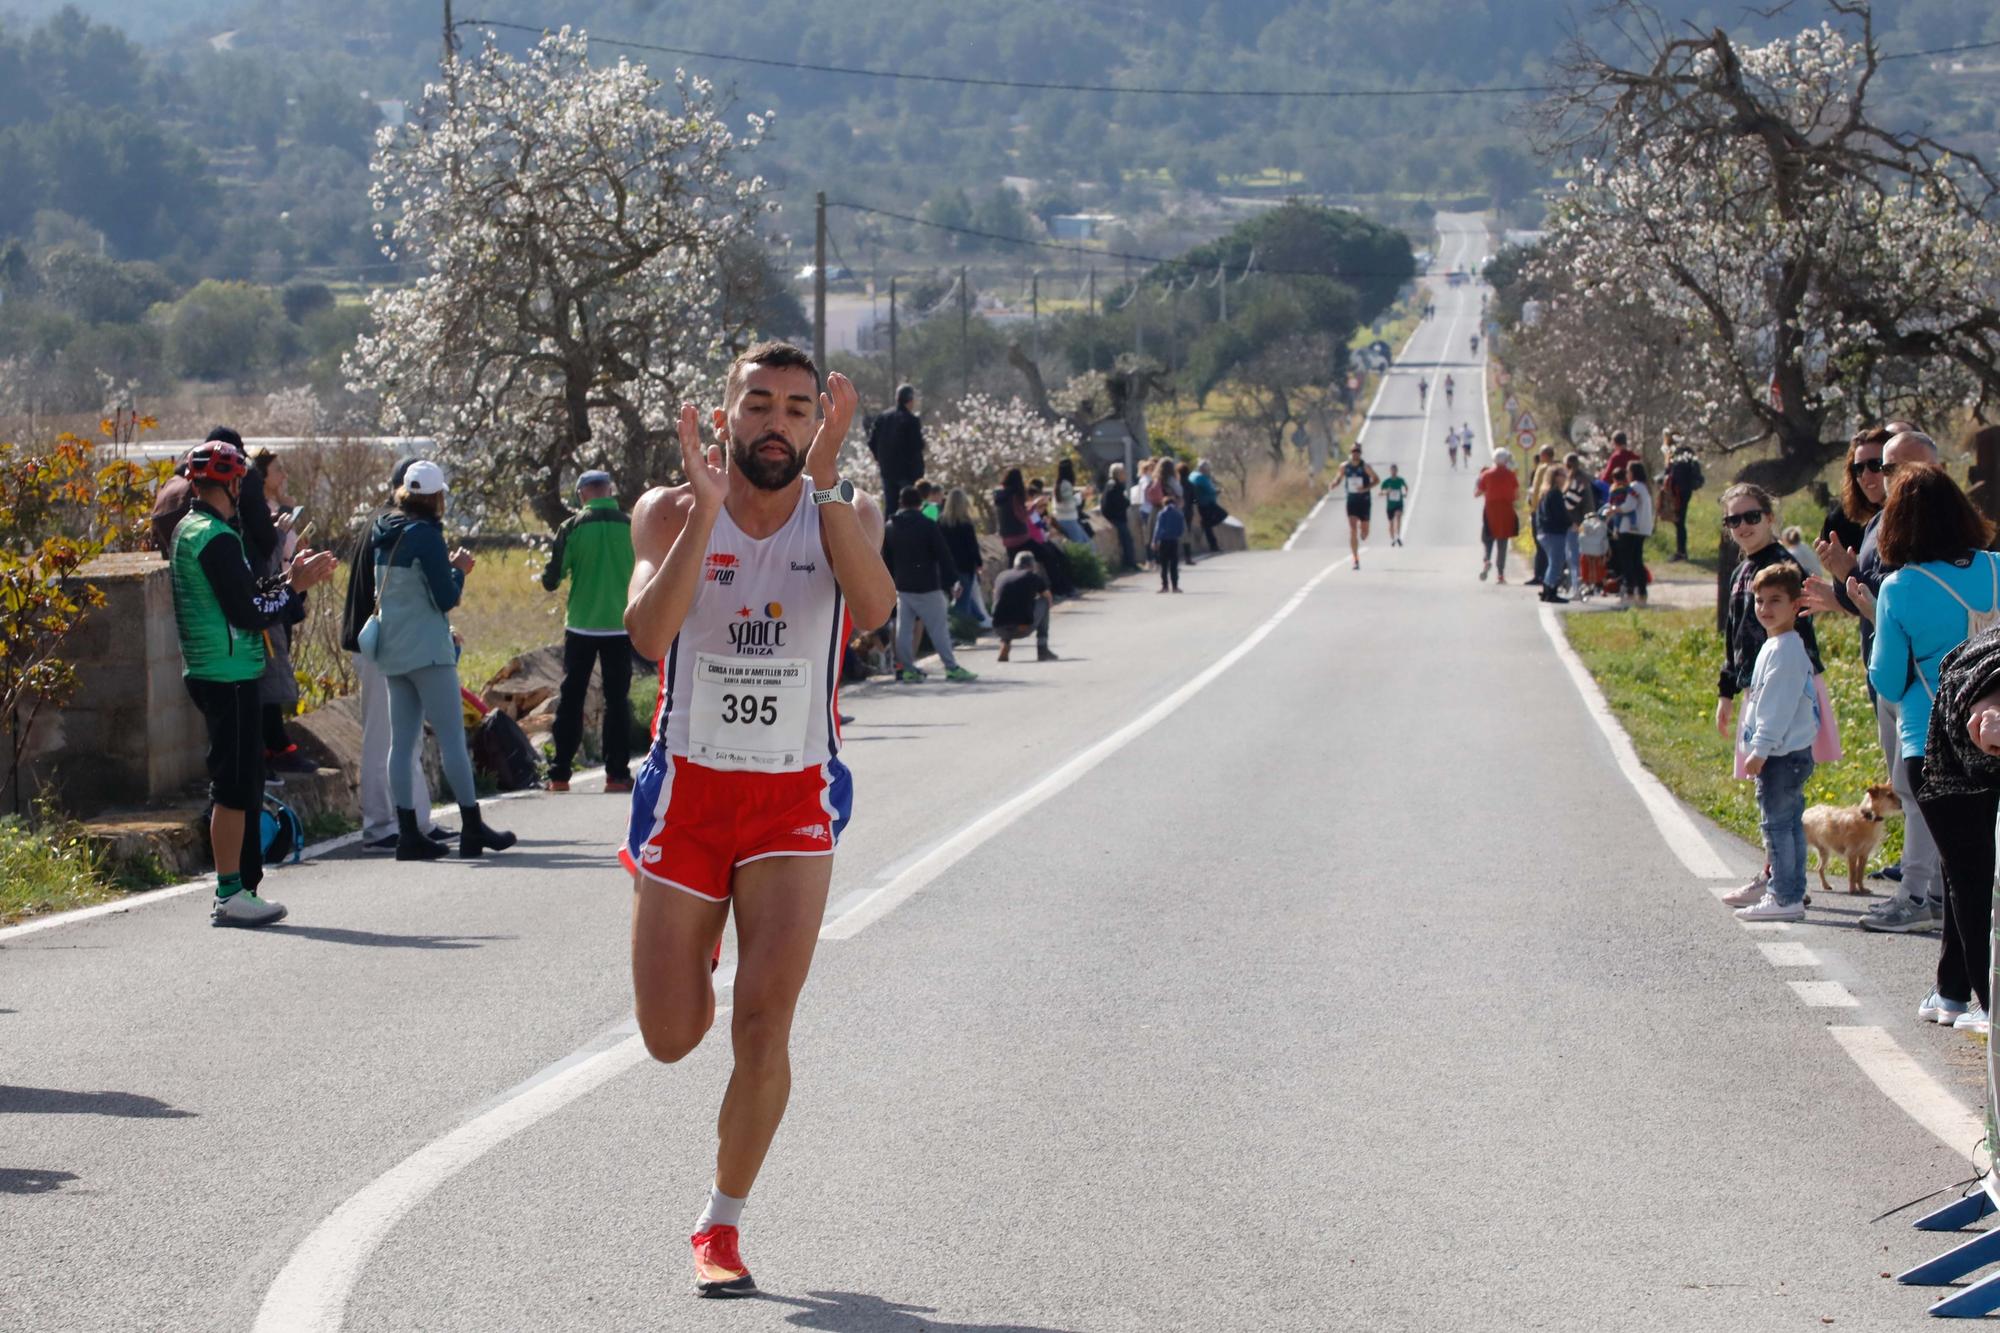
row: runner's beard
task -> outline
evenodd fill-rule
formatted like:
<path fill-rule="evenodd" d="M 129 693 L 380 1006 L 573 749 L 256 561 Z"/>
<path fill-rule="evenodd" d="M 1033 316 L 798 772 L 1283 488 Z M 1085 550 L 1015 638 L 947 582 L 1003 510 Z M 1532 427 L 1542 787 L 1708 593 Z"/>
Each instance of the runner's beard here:
<path fill-rule="evenodd" d="M 732 446 L 732 465 L 754 487 L 768 491 L 781 490 L 793 482 L 803 471 L 805 457 L 782 436 L 774 433 L 768 433 L 747 446 Z M 787 449 L 788 457 L 782 464 L 765 459 L 757 452 L 769 443 L 779 443 Z"/>

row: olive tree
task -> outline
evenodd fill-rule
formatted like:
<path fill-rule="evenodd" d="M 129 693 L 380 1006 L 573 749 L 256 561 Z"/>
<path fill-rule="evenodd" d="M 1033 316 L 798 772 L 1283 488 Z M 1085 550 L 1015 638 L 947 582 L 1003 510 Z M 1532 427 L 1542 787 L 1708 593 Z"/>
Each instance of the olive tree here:
<path fill-rule="evenodd" d="M 517 59 L 488 38 L 478 54 L 454 59 L 410 125 L 378 132 L 371 191 L 387 256 L 422 262 L 416 281 L 370 298 L 377 329 L 361 337 L 345 364 L 354 389 L 378 395 L 387 428 L 435 438 L 460 498 L 493 510 L 527 505 L 551 527 L 567 517 L 566 487 L 581 468 L 608 467 L 628 504 L 655 482 L 677 475 L 679 403 L 715 391 L 718 367 L 748 336 L 757 305 L 733 297 L 724 258 L 755 236 L 755 219 L 764 208 L 762 180 L 737 173 L 736 158 L 761 140 L 766 118 L 751 114 L 742 132 L 727 127 L 709 83 L 677 70 L 670 86 L 629 61 L 593 66 L 584 34 L 564 28 Z"/>

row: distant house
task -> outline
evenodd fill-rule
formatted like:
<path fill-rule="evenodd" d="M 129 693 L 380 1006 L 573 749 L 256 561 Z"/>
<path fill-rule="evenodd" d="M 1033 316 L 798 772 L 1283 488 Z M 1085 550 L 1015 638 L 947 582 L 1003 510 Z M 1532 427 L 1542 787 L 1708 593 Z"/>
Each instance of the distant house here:
<path fill-rule="evenodd" d="M 1049 234 L 1053 239 L 1069 241 L 1085 241 L 1097 239 L 1101 231 L 1119 220 L 1116 215 L 1101 213 L 1056 214 L 1047 219 Z"/>

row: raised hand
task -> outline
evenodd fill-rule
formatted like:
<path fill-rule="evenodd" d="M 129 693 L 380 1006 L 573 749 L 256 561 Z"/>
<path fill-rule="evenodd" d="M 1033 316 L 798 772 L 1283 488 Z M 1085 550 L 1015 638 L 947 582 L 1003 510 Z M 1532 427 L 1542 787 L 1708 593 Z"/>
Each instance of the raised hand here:
<path fill-rule="evenodd" d="M 337 570 L 337 556 L 331 551 L 313 551 L 308 548 L 300 551 L 291 563 L 288 573 L 288 582 L 295 591 L 303 592 L 331 577 Z"/>
<path fill-rule="evenodd" d="M 727 470 L 720 445 L 702 446 L 699 413 L 692 403 L 684 402 L 679 417 L 678 430 L 684 472 L 697 507 L 711 512 L 721 509 L 727 494 Z"/>
<path fill-rule="evenodd" d="M 1844 610 L 1836 598 L 1832 584 L 1827 578 L 1809 577 L 1803 583 L 1802 599 L 1811 612 L 1831 615 Z"/>
<path fill-rule="evenodd" d="M 1853 573 L 1858 563 L 1856 553 L 1831 537 L 1815 542 L 1815 550 L 1821 562 L 1833 579 L 1843 580 Z"/>
<path fill-rule="evenodd" d="M 827 376 L 826 390 L 819 398 L 821 421 L 807 454 L 806 470 L 818 487 L 827 487 L 837 478 L 839 453 L 858 406 L 858 392 L 848 377 L 838 371 Z"/>

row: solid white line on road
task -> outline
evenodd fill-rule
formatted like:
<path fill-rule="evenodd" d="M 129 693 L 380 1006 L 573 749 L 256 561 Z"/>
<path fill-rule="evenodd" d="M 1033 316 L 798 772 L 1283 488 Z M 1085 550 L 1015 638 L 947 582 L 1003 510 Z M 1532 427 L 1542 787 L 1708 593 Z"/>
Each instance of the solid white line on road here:
<path fill-rule="evenodd" d="M 1981 1117 L 1963 1105 L 1953 1094 L 1926 1071 L 1880 1026 L 1831 1026 L 1829 1032 L 1880 1091 L 1946 1146 L 1976 1166 L 1983 1166 L 1978 1151 L 1985 1135 Z"/>
<path fill-rule="evenodd" d="M 1341 566 L 1337 560 L 1306 581 L 1278 610 L 1226 654 L 1134 720 L 1079 753 L 1034 784 L 960 829 L 874 890 L 860 896 L 822 928 L 820 939 L 846 940 L 895 909 L 996 834 L 1077 781 L 1125 746 L 1178 712 L 1187 701 L 1246 656 L 1297 610 L 1310 594 Z"/>
<path fill-rule="evenodd" d="M 1795 981 L 1787 983 L 1806 1006 L 1816 1008 L 1859 1008 L 1859 1001 L 1838 981 L 1825 980 Z"/>
<path fill-rule="evenodd" d="M 1657 778 L 1644 768 L 1633 746 L 1586 667 L 1569 644 L 1552 606 L 1545 604 L 1538 608 L 1543 629 L 1597 727 L 1610 745 L 1619 768 L 1642 801 L 1664 841 L 1691 874 L 1708 880 L 1730 878 L 1733 873 L 1685 810 Z"/>
<path fill-rule="evenodd" d="M 501 1143 L 648 1058 L 643 1039 L 635 1033 L 592 1053 L 582 1052 L 528 1080 L 447 1135 L 424 1146 L 345 1201 L 317 1227 L 294 1252 L 269 1289 L 253 1326 L 253 1333 L 328 1333 L 341 1327 L 348 1298 L 365 1264 L 397 1221 L 444 1182 Z M 716 1009 L 717 1020 L 730 1012 L 725 1005 Z"/>
<path fill-rule="evenodd" d="M 1289 552 L 1300 537 L 1325 506 L 1329 498 L 1328 494 L 1322 494 L 1320 498 L 1283 543 L 1281 550 Z"/>
<path fill-rule="evenodd" d="M 1757 945 L 1767 962 L 1776 967 L 1814 967 L 1819 965 L 1820 959 L 1807 945 L 1800 943 L 1772 943 Z"/>
<path fill-rule="evenodd" d="M 1431 436 L 1431 418 L 1439 393 L 1434 393 L 1427 399 L 1420 435 L 1418 457 L 1414 474 L 1411 480 L 1403 519 L 1406 530 L 1414 515 L 1414 510 L 1423 493 L 1423 481 Z M 1449 354 L 1463 313 L 1464 301 L 1455 304 L 1451 322 L 1445 334 L 1445 347 L 1439 358 L 1440 366 Z M 1470 233 L 1462 233 L 1458 257 L 1453 262 L 1454 269 L 1459 265 L 1470 243 Z"/>

